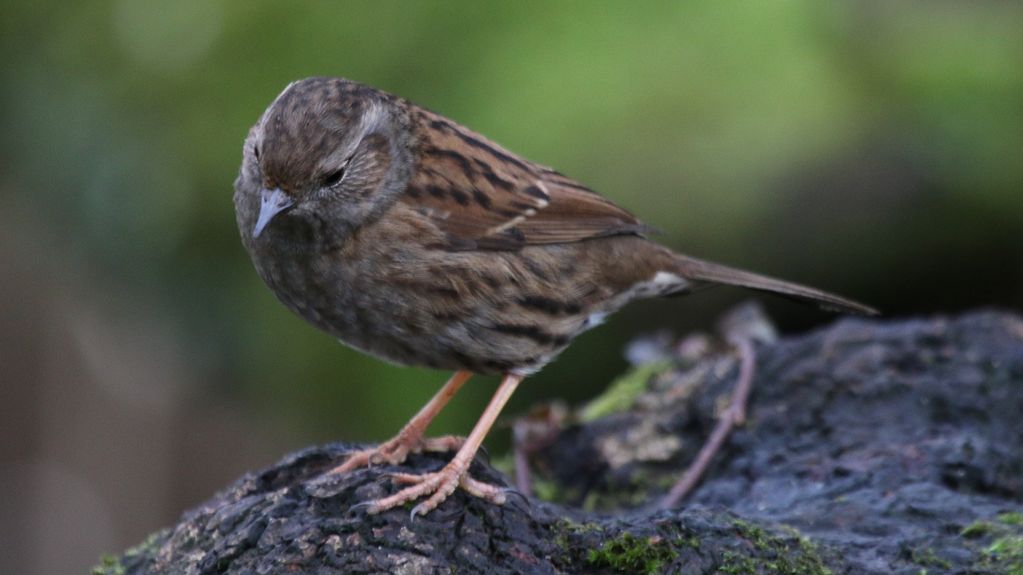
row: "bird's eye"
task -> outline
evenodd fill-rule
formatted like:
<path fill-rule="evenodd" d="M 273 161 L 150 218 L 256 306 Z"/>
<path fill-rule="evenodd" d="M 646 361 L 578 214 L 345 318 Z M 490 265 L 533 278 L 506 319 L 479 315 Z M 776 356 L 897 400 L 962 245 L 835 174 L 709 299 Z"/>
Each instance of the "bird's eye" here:
<path fill-rule="evenodd" d="M 332 187 L 340 182 L 343 177 L 345 173 L 345 168 L 344 166 L 334 171 L 330 172 L 323 176 L 321 183 L 323 187 Z"/>

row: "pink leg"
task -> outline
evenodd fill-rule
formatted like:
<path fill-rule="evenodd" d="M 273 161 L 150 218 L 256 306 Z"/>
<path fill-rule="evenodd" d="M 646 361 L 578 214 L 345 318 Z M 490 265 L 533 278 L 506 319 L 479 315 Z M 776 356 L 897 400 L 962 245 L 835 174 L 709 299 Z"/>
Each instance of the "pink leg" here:
<path fill-rule="evenodd" d="M 403 462 L 409 453 L 417 453 L 423 451 L 450 451 L 462 446 L 464 439 L 452 436 L 424 439 L 425 430 L 436 416 L 469 378 L 473 375 L 470 371 L 457 371 L 428 403 L 410 420 L 394 438 L 374 448 L 359 451 L 353 454 L 342 464 L 332 469 L 328 473 L 344 473 L 360 467 L 383 463 L 395 465 Z"/>
<path fill-rule="evenodd" d="M 504 490 L 478 481 L 469 477 L 467 471 L 484 438 L 523 377 L 509 374 L 505 376 L 493 397 L 470 434 L 449 464 L 439 471 L 420 475 L 399 473 L 392 476 L 395 482 L 411 485 L 392 495 L 372 502 L 369 506 L 369 513 L 376 513 L 402 505 L 407 502 L 423 496 L 429 496 L 425 501 L 417 505 L 412 511 L 413 515 L 427 513 L 435 508 L 460 486 L 471 494 L 488 500 L 497 504 L 503 503 L 505 499 Z"/>

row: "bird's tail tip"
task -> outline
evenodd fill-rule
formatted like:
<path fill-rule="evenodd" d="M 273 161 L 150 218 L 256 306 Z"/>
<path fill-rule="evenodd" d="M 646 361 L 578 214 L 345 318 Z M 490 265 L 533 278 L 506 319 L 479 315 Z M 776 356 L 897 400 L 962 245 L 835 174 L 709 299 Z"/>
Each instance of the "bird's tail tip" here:
<path fill-rule="evenodd" d="M 872 317 L 881 315 L 879 310 L 873 307 L 844 297 L 807 286 L 754 273 L 720 264 L 705 261 L 676 254 L 677 272 L 688 279 L 743 287 L 772 293 L 801 301 L 814 303 L 828 311 Z"/>

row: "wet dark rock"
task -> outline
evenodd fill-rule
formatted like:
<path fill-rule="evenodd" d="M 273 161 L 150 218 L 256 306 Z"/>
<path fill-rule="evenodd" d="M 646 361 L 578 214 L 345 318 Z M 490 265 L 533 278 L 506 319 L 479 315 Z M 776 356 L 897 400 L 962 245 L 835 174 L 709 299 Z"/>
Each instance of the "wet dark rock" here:
<path fill-rule="evenodd" d="M 556 503 L 513 497 L 499 508 L 457 493 L 431 514 L 411 520 L 407 508 L 371 516 L 353 505 L 394 490 L 386 472 L 434 470 L 443 465 L 445 457 L 414 456 L 405 466 L 358 471 L 326 482 L 318 474 L 341 461 L 350 446 L 334 445 L 300 451 L 268 469 L 249 474 L 138 547 L 96 568 L 105 573 L 569 573 L 1023 573 L 1023 319 L 990 311 L 949 319 L 890 321 L 845 319 L 825 330 L 759 346 L 756 379 L 747 424 L 736 431 L 700 486 L 679 510 L 646 511 L 673 483 L 705 439 L 728 398 L 736 373 L 736 357 L 714 345 L 663 345 L 662 357 L 642 356 L 656 364 L 639 367 L 592 404 L 567 417 L 552 443 L 532 455 L 536 490 Z M 501 484 L 504 477 L 482 460 L 472 468 L 476 477 Z"/>

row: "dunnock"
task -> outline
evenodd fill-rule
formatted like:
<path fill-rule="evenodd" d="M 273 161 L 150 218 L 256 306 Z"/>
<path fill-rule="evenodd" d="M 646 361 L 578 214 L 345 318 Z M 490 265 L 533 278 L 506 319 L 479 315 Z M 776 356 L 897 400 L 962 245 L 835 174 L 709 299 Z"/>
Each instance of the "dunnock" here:
<path fill-rule="evenodd" d="M 339 473 L 376 462 L 401 463 L 411 451 L 457 449 L 456 455 L 441 471 L 422 475 L 396 474 L 395 481 L 409 486 L 369 505 L 374 513 L 426 496 L 413 513 L 430 512 L 458 487 L 497 503 L 504 502 L 504 490 L 472 479 L 466 471 L 487 432 L 520 381 L 554 359 L 577 336 L 632 300 L 691 292 L 717 284 L 737 285 L 815 302 L 836 310 L 873 315 L 872 308 L 819 290 L 680 255 L 646 238 L 651 230 L 630 213 L 570 178 L 516 155 L 452 121 L 398 97 L 348 80 L 333 78 L 311 78 L 291 83 L 271 104 L 247 136 L 233 198 L 242 240 L 260 276 L 286 307 L 348 345 L 391 362 L 455 371 L 451 379 L 393 439 L 375 448 L 356 453 L 330 473 Z M 499 388 L 468 437 L 423 438 L 428 424 L 473 373 L 504 375 Z"/>

